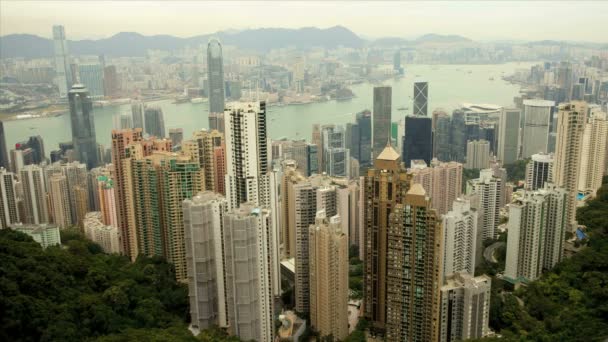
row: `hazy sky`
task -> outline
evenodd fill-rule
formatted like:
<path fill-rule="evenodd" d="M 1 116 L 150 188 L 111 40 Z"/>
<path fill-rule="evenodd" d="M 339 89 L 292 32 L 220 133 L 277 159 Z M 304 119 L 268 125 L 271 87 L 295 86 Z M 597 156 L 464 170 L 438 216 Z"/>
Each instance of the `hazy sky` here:
<path fill-rule="evenodd" d="M 472 2 L 395 2 L 337 1 L 333 2 L 289 1 L 256 2 L 252 1 L 230 2 L 166 1 L 162 2 L 142 1 L 119 2 L 107 1 L 28 1 L 0 0 L 0 35 L 15 33 L 30 33 L 50 38 L 52 24 L 64 24 L 69 39 L 99 38 L 106 37 L 122 31 L 135 31 L 146 35 L 167 34 L 184 37 L 215 32 L 219 30 L 270 27 L 297 28 L 307 26 L 327 27 L 342 25 L 365 37 L 395 36 L 411 38 L 425 33 L 460 34 L 476 40 L 503 39 L 536 40 L 541 39 L 576 40 L 608 42 L 608 1 L 579 2 L 555 1 L 550 2 L 498 1 Z"/>

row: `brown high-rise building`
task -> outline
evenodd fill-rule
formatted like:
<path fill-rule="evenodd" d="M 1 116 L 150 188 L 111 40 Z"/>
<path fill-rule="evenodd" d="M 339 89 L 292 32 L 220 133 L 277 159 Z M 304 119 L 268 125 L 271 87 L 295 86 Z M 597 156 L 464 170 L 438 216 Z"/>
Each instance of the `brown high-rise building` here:
<path fill-rule="evenodd" d="M 344 314 L 348 311 L 348 237 L 342 230 L 340 216 L 336 215 L 328 219 L 325 214 L 325 209 L 317 213 L 315 224 L 310 226 L 309 234 L 310 276 L 310 312 L 311 324 L 319 333 L 321 337 L 332 336 L 336 340 L 344 340 L 348 335 L 348 316 Z"/>
<path fill-rule="evenodd" d="M 384 150 L 379 154 L 374 162 L 374 168 L 369 169 L 364 179 L 364 218 L 362 223 L 365 227 L 365 245 L 364 249 L 365 271 L 364 294 L 364 315 L 372 324 L 371 329 L 373 333 L 383 334 L 386 328 L 387 310 L 387 265 L 389 261 L 388 248 L 389 216 L 397 204 L 403 203 L 406 194 L 410 187 L 412 177 L 402 166 L 399 154 L 390 146 L 386 146 Z"/>
<path fill-rule="evenodd" d="M 225 163 L 225 149 L 224 134 L 217 130 L 208 131 L 203 130 L 194 132 L 192 139 L 182 143 L 182 151 L 198 163 L 200 168 L 204 170 L 205 176 L 205 190 L 225 194 L 224 178 L 226 170 Z"/>
<path fill-rule="evenodd" d="M 442 265 L 443 237 L 441 225 L 436 212 L 431 206 L 431 201 L 421 185 L 414 183 L 406 194 L 404 203 L 400 203 L 395 206 L 391 215 L 388 236 L 388 253 L 390 257 L 387 263 L 387 296 L 386 337 L 387 341 L 438 341 L 440 308 L 440 288 L 442 284 Z"/>

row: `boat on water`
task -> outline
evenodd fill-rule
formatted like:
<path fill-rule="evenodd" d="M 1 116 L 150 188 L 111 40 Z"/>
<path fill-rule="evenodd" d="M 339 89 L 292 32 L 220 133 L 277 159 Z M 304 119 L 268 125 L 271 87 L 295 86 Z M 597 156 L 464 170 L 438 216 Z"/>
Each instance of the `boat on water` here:
<path fill-rule="evenodd" d="M 183 103 L 190 102 L 190 98 L 189 98 L 185 96 L 176 96 L 173 102 L 175 104 L 179 104 Z"/>
<path fill-rule="evenodd" d="M 200 97 L 196 98 L 194 98 L 190 99 L 190 102 L 194 104 L 207 102 L 208 100 L 204 98 Z"/>

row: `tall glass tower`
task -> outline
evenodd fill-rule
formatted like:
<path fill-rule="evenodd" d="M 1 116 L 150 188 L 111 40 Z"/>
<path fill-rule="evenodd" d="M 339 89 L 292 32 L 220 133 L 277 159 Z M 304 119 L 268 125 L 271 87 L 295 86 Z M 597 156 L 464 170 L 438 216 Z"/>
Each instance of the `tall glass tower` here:
<path fill-rule="evenodd" d="M 98 165 L 98 152 L 96 140 L 94 119 L 92 111 L 92 103 L 87 88 L 81 84 L 74 84 L 68 95 L 70 110 L 70 116 L 72 132 L 72 141 L 79 161 L 87 165 L 88 170 Z"/>
<path fill-rule="evenodd" d="M 428 82 L 414 82 L 414 101 L 413 114 L 416 116 L 428 116 Z"/>
<path fill-rule="evenodd" d="M 225 92 L 223 67 L 222 46 L 218 39 L 211 39 L 208 44 L 207 53 L 208 88 L 209 106 L 209 130 L 217 129 L 223 131 L 220 121 L 222 119 L 225 107 Z"/>
<path fill-rule="evenodd" d="M 65 31 L 63 25 L 54 25 L 53 29 L 54 55 L 55 59 L 55 75 L 54 82 L 59 89 L 60 97 L 65 98 L 73 82 L 69 58 L 67 42 L 65 35 Z"/>
<path fill-rule="evenodd" d="M 389 141 L 390 137 L 391 114 L 392 94 L 392 88 L 387 86 L 374 87 L 373 106 L 372 121 L 373 159 L 375 160 L 378 155 L 383 151 Z"/>

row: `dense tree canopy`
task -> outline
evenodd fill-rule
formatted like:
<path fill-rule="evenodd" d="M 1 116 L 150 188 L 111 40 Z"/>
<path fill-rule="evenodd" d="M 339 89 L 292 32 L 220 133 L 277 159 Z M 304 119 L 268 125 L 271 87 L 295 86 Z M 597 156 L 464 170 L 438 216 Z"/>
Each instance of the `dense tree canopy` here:
<path fill-rule="evenodd" d="M 195 339 L 187 329 L 188 311 L 187 287 L 174 281 L 173 267 L 161 258 L 140 258 L 133 264 L 124 256 L 103 254 L 99 246 L 86 240 L 77 233 L 68 231 L 62 232 L 63 247 L 50 247 L 44 250 L 27 235 L 8 229 L 0 230 L 0 341 L 84 341 L 88 340 L 113 341 L 219 341 L 224 340 L 225 335 L 206 336 L 213 332 L 206 332 Z"/>

